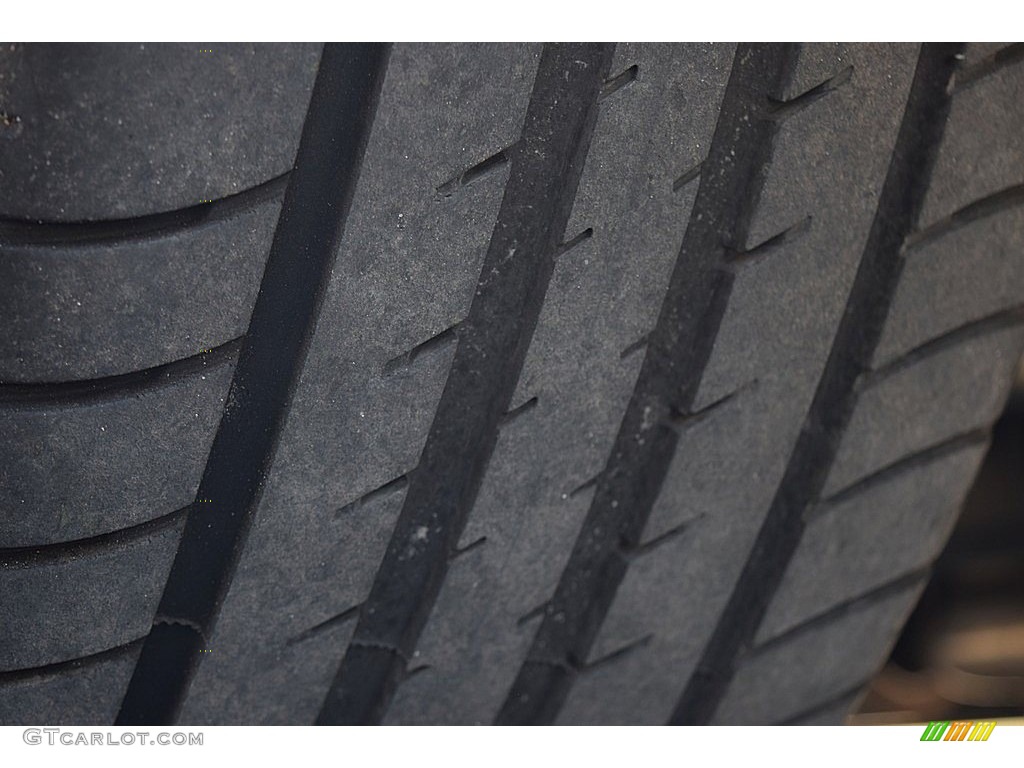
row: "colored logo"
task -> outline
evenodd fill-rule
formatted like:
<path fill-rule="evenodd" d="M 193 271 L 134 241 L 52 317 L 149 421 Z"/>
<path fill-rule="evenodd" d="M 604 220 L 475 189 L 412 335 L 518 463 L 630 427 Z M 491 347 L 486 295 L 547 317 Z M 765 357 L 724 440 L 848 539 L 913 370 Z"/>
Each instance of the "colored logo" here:
<path fill-rule="evenodd" d="M 997 723 L 993 721 L 930 721 L 926 727 L 920 741 L 987 741 Z"/>

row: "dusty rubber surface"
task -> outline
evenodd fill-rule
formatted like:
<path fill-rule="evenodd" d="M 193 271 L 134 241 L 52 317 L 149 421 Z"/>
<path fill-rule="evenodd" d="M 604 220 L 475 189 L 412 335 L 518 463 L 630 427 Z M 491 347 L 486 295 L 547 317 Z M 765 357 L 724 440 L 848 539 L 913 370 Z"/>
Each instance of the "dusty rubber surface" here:
<path fill-rule="evenodd" d="M 947 45 L 458 45 L 155 48 L 126 91 L 110 92 L 135 49 L 29 47 L 0 55 L 0 278 L 5 339 L 0 342 L 0 419 L 9 427 L 0 487 L 0 718 L 3 722 L 236 723 L 835 723 L 886 655 L 950 530 L 1006 396 L 1021 347 L 1024 64 L 1016 46 L 993 50 Z M 221 111 L 184 131 L 151 109 L 155 99 Z M 32 76 L 44 84 L 34 102 L 22 84 Z"/>

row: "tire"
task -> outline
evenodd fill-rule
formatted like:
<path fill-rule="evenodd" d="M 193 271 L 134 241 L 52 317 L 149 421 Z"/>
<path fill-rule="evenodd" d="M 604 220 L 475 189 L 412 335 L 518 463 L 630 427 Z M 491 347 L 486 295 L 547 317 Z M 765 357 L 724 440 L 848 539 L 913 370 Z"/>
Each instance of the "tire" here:
<path fill-rule="evenodd" d="M 0 721 L 7 723 L 838 723 L 889 651 L 951 529 L 1005 400 L 1021 349 L 1024 285 L 1024 69 L 1021 46 L 893 45 L 455 45 L 5 46 L 0 54 L 0 307 L 0 417 L 6 437 L 0 474 Z"/>

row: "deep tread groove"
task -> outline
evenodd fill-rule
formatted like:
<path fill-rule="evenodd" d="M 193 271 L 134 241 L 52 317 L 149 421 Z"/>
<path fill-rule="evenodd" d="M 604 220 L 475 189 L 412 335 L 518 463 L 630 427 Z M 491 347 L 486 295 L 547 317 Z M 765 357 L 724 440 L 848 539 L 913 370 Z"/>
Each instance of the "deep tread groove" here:
<path fill-rule="evenodd" d="M 193 377 L 234 360 L 242 345 L 242 338 L 232 340 L 212 349 L 189 357 L 141 370 L 106 377 L 60 382 L 18 383 L 0 383 L 0 406 L 18 408 L 43 408 L 72 407 L 137 396 Z"/>
<path fill-rule="evenodd" d="M 77 246 L 95 244 L 123 243 L 160 238 L 182 231 L 192 231 L 238 217 L 266 201 L 281 198 L 289 181 L 289 174 L 284 174 L 250 189 L 210 202 L 203 202 L 187 208 L 126 219 L 77 223 L 28 221 L 13 219 L 0 219 L 0 246 Z"/>
<path fill-rule="evenodd" d="M 159 625 L 174 625 L 189 628 L 199 635 L 203 636 L 203 629 L 199 624 L 188 619 L 177 617 L 168 617 L 157 613 L 154 618 L 153 622 L 154 626 Z"/>
<path fill-rule="evenodd" d="M 735 588 L 671 717 L 672 724 L 703 724 L 711 721 L 732 680 L 740 651 L 750 645 L 804 532 L 804 511 L 821 494 L 843 433 L 856 405 L 856 379 L 867 369 L 882 332 L 902 269 L 901 249 L 922 208 L 950 106 L 947 90 L 961 45 L 923 45 L 908 100 L 866 246 L 829 358 L 785 473 Z"/>
<path fill-rule="evenodd" d="M 231 579 L 282 428 L 351 204 L 387 62 L 388 46 L 365 44 L 327 45 L 324 49 L 292 175 L 230 391 L 237 405 L 224 411 L 197 495 L 214 501 L 191 510 L 157 613 L 163 616 L 182 619 L 202 628 L 202 633 L 179 625 L 155 624 L 146 641 L 117 719 L 119 725 L 172 723 L 176 718 L 199 660 L 203 635 L 210 636 Z"/>
<path fill-rule="evenodd" d="M 739 45 L 687 228 L 655 328 L 651 333 L 636 386 L 579 536 L 527 656 L 496 720 L 500 724 L 541 724 L 553 722 L 573 683 L 572 670 L 551 665 L 550 660 L 585 659 L 629 564 L 621 552 L 638 544 L 670 462 L 679 436 L 660 416 L 673 407 L 685 412 L 692 404 L 731 290 L 732 276 L 723 266 L 728 255 L 723 242 L 744 242 L 769 160 L 776 122 L 753 119 L 768 97 L 785 87 L 795 59 L 795 45 Z"/>
<path fill-rule="evenodd" d="M 384 473 L 321 505 L 319 525 L 356 525 L 347 536 L 389 544 L 371 563 L 359 558 L 361 591 L 299 621 L 266 625 L 289 657 L 330 640 L 327 673 L 336 672 L 317 724 L 381 722 L 399 685 L 431 669 L 401 706 L 414 718 L 451 717 L 428 703 L 452 637 L 467 626 L 533 639 L 512 662 L 521 665 L 495 722 L 502 724 L 554 723 L 568 697 L 575 717 L 602 712 L 571 686 L 594 671 L 621 675 L 664 651 L 667 638 L 618 614 L 622 582 L 685 554 L 702 515 L 684 516 L 646 533 L 676 451 L 749 404 L 739 395 L 759 382 L 746 377 L 696 404 L 735 283 L 793 258 L 784 251 L 813 225 L 805 207 L 791 207 L 751 246 L 749 236 L 779 129 L 834 91 L 847 106 L 854 69 L 844 57 L 807 83 L 830 77 L 791 99 L 797 44 L 739 45 L 730 71 L 719 53 L 711 64 L 729 83 L 699 90 L 717 101 L 696 108 L 719 113 L 710 152 L 705 139 L 672 161 L 657 155 L 663 193 L 686 197 L 685 230 L 655 321 L 644 320 L 609 352 L 636 381 L 603 461 L 565 463 L 546 479 L 574 515 L 589 507 L 562 547 L 563 572 L 512 611 L 490 602 L 483 616 L 460 609 L 432 632 L 442 588 L 486 588 L 511 574 L 495 541 L 466 530 L 504 427 L 547 434 L 550 402 L 541 411 L 523 370 L 553 277 L 561 256 L 594 262 L 592 237 L 626 208 L 586 195 L 603 213 L 566 231 L 596 122 L 637 78 L 640 64 L 611 72 L 613 45 L 550 45 L 515 62 L 515 79 L 537 72 L 520 138 L 506 121 L 524 112 L 488 90 L 489 109 L 469 116 L 494 116 L 494 142 L 464 141 L 477 147 L 429 178 L 414 200 L 439 217 L 435 245 L 450 236 L 478 243 L 477 210 L 450 230 L 440 205 L 506 186 L 476 286 L 455 281 L 471 309 L 423 327 L 365 362 L 372 387 L 397 383 L 406 395 L 422 391 L 431 403 L 410 402 L 408 431 L 388 433 L 388 449 L 423 451 L 407 474 Z M 82 649 L 90 655 L 0 672 L 0 685 L 60 685 L 138 660 L 116 722 L 170 725 L 198 706 L 199 717 L 216 702 L 197 690 L 218 623 L 226 630 L 229 592 L 260 585 L 232 583 L 282 438 L 299 381 L 327 288 L 354 197 L 387 66 L 388 46 L 329 46 L 323 55 L 294 170 L 241 192 L 176 210 L 112 220 L 48 221 L 0 217 L 0 250 L 96 252 L 174 240 L 264 212 L 281 216 L 246 336 L 212 339 L 148 362 L 144 370 L 38 375 L 35 380 L 0 382 L 0 409 L 13 418 L 114 409 L 136 398 L 154 400 L 234 374 L 194 502 L 159 517 L 81 533 L 85 538 L 0 548 L 0 573 L 112 556 L 173 532 L 176 555 L 166 584 L 131 635 Z M 767 631 L 792 571 L 823 523 L 889 489 L 980 454 L 992 431 L 989 422 L 946 430 L 825 491 L 851 424 L 880 392 L 940 362 L 983 351 L 1024 331 L 1024 304 L 967 302 L 977 310 L 885 352 L 912 268 L 939 246 L 1003 231 L 1024 201 L 1024 184 L 1012 180 L 932 222 L 922 218 L 932 181 L 951 156 L 953 181 L 973 165 L 960 147 L 955 109 L 963 90 L 1009 83 L 1023 73 L 1024 44 L 1009 45 L 965 67 L 962 45 L 928 44 L 909 51 L 913 83 L 903 82 L 894 120 L 861 128 L 887 136 L 865 224 L 842 297 L 801 412 L 791 417 L 790 448 L 749 532 L 753 545 L 734 559 L 731 575 L 698 642 L 699 664 L 671 680 L 671 724 L 703 724 L 720 719 L 767 662 L 899 598 L 902 604 L 927 580 L 931 568 L 916 558 L 865 584 Z M 847 679 L 796 704 L 797 713 L 762 711 L 761 719 L 787 724 L 838 716 L 864 693 Z M 451 363 L 443 392 L 431 391 L 412 380 L 436 362 Z M 274 672 L 252 658 L 228 672 L 241 680 Z M 487 658 L 474 656 L 471 671 L 486 673 Z M 380 458 L 373 440 L 361 466 Z M 589 326 L 576 312 L 567 329 Z M 603 182 L 624 183 L 613 166 Z M 893 73 L 908 63 L 900 50 Z M 567 314 L 547 319 L 563 328 Z M 585 685 L 605 687 L 600 674 Z"/>
<path fill-rule="evenodd" d="M 400 659 L 403 663 L 403 677 L 406 673 L 405 671 L 410 658 L 401 649 L 394 645 L 385 642 L 375 641 L 370 641 L 355 639 L 350 645 L 351 648 L 380 651 Z"/>
<path fill-rule="evenodd" d="M 554 267 L 554 253 L 566 227 L 597 114 L 597 99 L 614 51 L 610 45 L 547 45 L 543 50 L 521 137 L 509 151 L 511 170 L 475 296 L 461 332 L 453 363 L 404 505 L 357 626 L 317 720 L 318 724 L 379 723 L 387 708 L 437 596 L 495 444 L 500 420 L 512 397 Z M 374 649 L 377 644 L 396 649 L 395 654 Z"/>

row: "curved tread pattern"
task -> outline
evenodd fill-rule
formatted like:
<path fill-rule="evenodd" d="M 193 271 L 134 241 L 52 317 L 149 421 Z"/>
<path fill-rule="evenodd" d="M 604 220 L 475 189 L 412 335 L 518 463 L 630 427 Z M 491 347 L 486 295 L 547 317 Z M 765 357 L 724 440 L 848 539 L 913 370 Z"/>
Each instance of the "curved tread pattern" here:
<path fill-rule="evenodd" d="M 596 116 L 596 101 L 612 59 L 609 45 L 560 45 L 544 47 L 520 139 L 510 151 L 510 175 L 474 300 L 463 323 L 451 370 L 416 471 L 412 474 L 399 519 L 345 656 L 317 719 L 318 724 L 379 723 L 402 676 L 445 575 L 448 560 L 457 545 L 497 439 L 502 415 L 507 412 L 554 266 L 552 255 L 566 226 Z"/>
<path fill-rule="evenodd" d="M 653 504 L 652 493 L 664 479 L 678 435 L 665 422 L 671 410 L 690 413 L 700 376 L 731 289 L 731 276 L 725 267 L 730 258 L 730 244 L 746 243 L 755 192 L 770 156 L 770 139 L 775 122 L 749 119 L 785 83 L 793 52 L 788 46 L 740 46 L 736 51 L 733 69 L 724 93 L 720 115 L 700 179 L 692 213 L 655 328 L 648 337 L 640 374 L 610 454 L 612 458 L 602 473 L 574 550 L 546 609 L 529 652 L 495 722 L 509 724 L 552 722 L 569 692 L 573 679 L 560 664 L 571 670 L 587 660 L 594 638 L 629 564 L 620 550 L 638 545 Z"/>
<path fill-rule="evenodd" d="M 80 553 L 52 558 L 25 557 L 21 552 L 10 562 L 0 562 L 0 610 L 6 618 L 0 630 L 0 670 L 9 671 L 58 663 L 93 654 L 134 641 L 146 634 L 157 606 L 161 587 L 167 576 L 184 521 L 183 517 L 177 516 L 165 524 L 147 528 L 141 535 L 114 539 Z"/>
<path fill-rule="evenodd" d="M 0 69 L 6 74 L 0 90 L 4 113 L 14 124 L 0 142 L 0 216 L 7 219 L 77 222 L 128 218 L 184 208 L 251 188 L 283 174 L 291 168 L 320 55 L 320 44 L 213 44 L 211 53 L 203 53 L 203 44 L 6 44 L 0 52 Z"/>
<path fill-rule="evenodd" d="M 271 463 L 330 272 L 335 246 L 345 227 L 387 57 L 386 45 L 326 46 L 279 224 L 231 387 L 232 404 L 225 409 L 199 486 L 197 502 L 190 511 L 158 609 L 163 622 L 155 623 L 145 642 L 118 717 L 120 725 L 171 721 L 180 707 L 202 650 L 198 641 L 211 634 L 249 528 L 254 505 L 258 503 L 267 468 Z M 191 635 L 165 620 L 197 625 L 202 631 Z M 305 260 L 290 258 L 295 251 L 306 254 Z"/>
<path fill-rule="evenodd" d="M 54 385 L 0 385 L 0 428 L 7 438 L 0 452 L 0 548 L 40 546 L 100 535 L 158 518 L 194 501 L 203 467 L 226 402 L 238 345 L 230 344 L 214 353 L 156 369 L 92 382 Z"/>
<path fill-rule="evenodd" d="M 461 541 L 465 547 L 484 538 L 488 543 L 453 562 L 415 653 L 415 662 L 430 668 L 400 686 L 385 723 L 490 722 L 496 715 L 528 648 L 542 604 L 550 598 L 579 526 L 640 368 L 628 349 L 656 322 L 657 298 L 664 293 L 693 199 L 693 190 L 673 192 L 678 169 L 700 159 L 710 137 L 732 55 L 730 46 L 618 45 L 611 71 L 637 70 L 632 84 L 599 101 L 597 121 L 566 233 L 590 231 L 589 238 L 558 258 L 512 402 L 538 404 L 518 420 L 503 426 Z M 694 110 L 693 93 L 706 108 Z"/>
<path fill-rule="evenodd" d="M 661 723 L 669 719 L 683 687 L 697 665 L 709 631 L 721 613 L 777 485 L 827 354 L 856 265 L 863 251 L 913 66 L 914 48 L 889 46 L 881 52 L 869 46 L 807 45 L 795 53 L 792 73 L 781 97 L 803 93 L 852 65 L 851 80 L 779 126 L 772 140 L 772 162 L 756 194 L 747 242 L 763 242 L 779 230 L 779 222 L 813 219 L 809 229 L 770 257 L 737 272 L 718 332 L 690 411 L 698 413 L 720 402 L 702 418 L 683 425 L 664 482 L 652 492 L 654 500 L 642 535 L 647 541 L 687 523 L 684 531 L 645 557 L 630 563 L 589 653 L 597 657 L 633 638 L 653 633 L 654 640 L 634 657 L 575 683 L 557 720 L 561 723 Z M 810 295 L 815 298 L 804 311 L 782 312 L 780 306 L 807 307 Z M 800 346 L 785 342 L 799 336 Z M 842 186 L 829 182 L 844 177 Z"/>
<path fill-rule="evenodd" d="M 874 352 L 900 275 L 900 251 L 922 205 L 948 108 L 946 91 L 955 63 L 956 46 L 923 46 L 874 220 L 835 340 L 802 429 L 781 482 L 739 578 L 674 711 L 671 721 L 678 724 L 706 723 L 714 717 L 732 718 L 728 693 L 732 691 L 749 721 L 760 722 L 756 691 L 732 678 L 759 674 L 755 664 L 743 665 L 737 660 L 742 648 L 751 642 L 765 616 L 804 533 L 803 512 L 830 479 L 833 461 L 838 465 L 837 443 L 854 414 L 856 381 Z M 819 695 L 811 676 L 798 676 L 789 688 L 800 692 L 808 682 L 812 683 L 803 704 Z M 873 665 L 878 654 L 864 655 L 868 660 L 841 670 L 840 678 L 866 663 Z M 908 612 L 913 596 L 893 605 Z M 786 697 L 783 691 L 774 711 L 785 711 Z M 843 625 L 842 620 L 822 630 L 826 635 Z M 792 653 L 800 643 L 787 644 L 781 653 Z M 831 687 L 841 682 L 831 674 L 825 682 Z M 846 645 L 863 653 L 863 646 Z M 840 670 L 830 664 L 824 668 Z"/>
<path fill-rule="evenodd" d="M 12 235 L 10 226 L 0 225 L 0 320 L 11 331 L 0 340 L 0 380 L 11 383 L 65 382 L 115 376 L 167 364 L 222 345 L 244 333 L 265 265 L 285 183 L 282 179 L 253 192 L 172 215 L 158 215 L 157 222 L 136 227 L 106 224 L 29 226 L 20 237 Z"/>
<path fill-rule="evenodd" d="M 47 666 L 0 673 L 0 724 L 11 725 L 30 723 L 45 723 L 53 725 L 108 725 L 116 716 L 122 692 L 127 684 L 143 643 L 141 639 L 88 656 Z"/>
<path fill-rule="evenodd" d="M 1021 45 L 641 45 L 327 46 L 295 161 L 297 130 L 320 48 L 212 47 L 205 86 L 247 81 L 218 115 L 153 124 L 150 99 L 191 67 L 185 48 L 5 48 L 1 53 L 0 177 L 52 150 L 37 198 L 0 196 L 0 316 L 12 329 L 0 344 L 0 424 L 11 437 L 0 471 L 0 718 L 119 723 L 836 722 L 869 677 L 917 596 L 979 462 L 1024 340 L 1021 306 Z M 66 128 L 122 151 L 128 172 L 117 184 L 78 173 L 92 160 L 68 151 Z M 65 126 L 44 118 L 26 88 L 30 70 L 48 101 L 67 99 L 46 67 L 60 65 L 96 111 L 69 110 Z M 143 67 L 116 98 L 97 89 L 94 70 L 131 59 Z M 287 113 L 242 116 L 272 70 L 282 74 L 267 100 Z M 180 150 L 214 137 L 222 151 L 182 160 Z M 282 60 L 225 74 L 274 50 Z M 158 147 L 141 160 L 131 132 Z M 259 158 L 248 153 L 269 135 L 278 143 Z"/>

